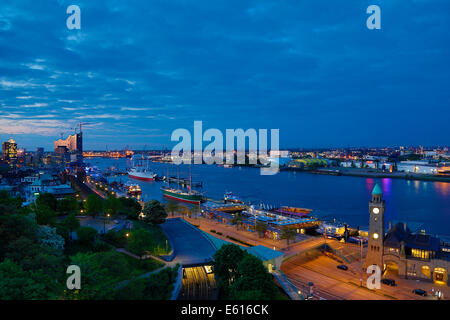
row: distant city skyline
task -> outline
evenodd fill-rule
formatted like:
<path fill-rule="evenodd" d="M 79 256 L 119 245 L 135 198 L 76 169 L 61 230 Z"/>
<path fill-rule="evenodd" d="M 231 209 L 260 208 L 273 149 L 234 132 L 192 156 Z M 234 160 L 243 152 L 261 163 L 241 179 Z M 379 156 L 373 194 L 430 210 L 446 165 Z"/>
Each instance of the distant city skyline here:
<path fill-rule="evenodd" d="M 77 1 L 82 13 L 82 30 L 68 30 L 65 23 L 68 0 L 52 1 L 37 5 L 29 1 L 20 0 L 0 4 L 0 141 L 6 141 L 13 137 L 20 148 L 31 150 L 42 147 L 51 152 L 55 140 L 73 133 L 78 121 L 86 122 L 84 148 L 89 150 L 122 149 L 128 145 L 134 149 L 155 149 L 170 148 L 176 143 L 170 141 L 171 132 L 178 128 L 192 129 L 194 120 L 202 120 L 206 128 L 280 129 L 280 148 L 295 148 L 404 145 L 445 146 L 450 136 L 449 118 L 450 48 L 447 32 L 450 28 L 450 2 L 439 0 L 406 4 L 378 1 L 382 14 L 382 30 L 367 30 L 366 25 L 368 1 L 335 1 L 324 4 L 310 2 L 236 1 L 130 1 L 125 4 L 119 1 Z"/>

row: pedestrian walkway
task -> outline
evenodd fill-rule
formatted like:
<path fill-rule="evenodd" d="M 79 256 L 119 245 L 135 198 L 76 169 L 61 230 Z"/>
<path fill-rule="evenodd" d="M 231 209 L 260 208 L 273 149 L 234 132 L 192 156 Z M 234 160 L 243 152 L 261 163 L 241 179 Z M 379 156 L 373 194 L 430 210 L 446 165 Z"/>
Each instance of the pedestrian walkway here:
<path fill-rule="evenodd" d="M 304 300 L 303 296 L 300 292 L 292 283 L 281 270 L 279 271 L 273 271 L 272 274 L 277 280 L 285 292 L 290 298 L 292 300 Z"/>

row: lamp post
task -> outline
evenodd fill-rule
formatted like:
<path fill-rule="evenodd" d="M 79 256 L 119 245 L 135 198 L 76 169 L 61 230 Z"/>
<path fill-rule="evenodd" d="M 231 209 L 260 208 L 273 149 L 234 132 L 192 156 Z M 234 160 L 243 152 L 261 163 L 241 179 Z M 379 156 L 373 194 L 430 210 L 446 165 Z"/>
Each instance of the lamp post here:
<path fill-rule="evenodd" d="M 360 237 L 360 284 L 361 288 L 363 286 L 362 284 L 363 280 L 362 277 L 363 269 L 363 265 L 362 258 L 363 254 L 362 237 Z"/>
<path fill-rule="evenodd" d="M 110 216 L 109 212 L 104 219 L 104 232 L 103 232 L 105 235 L 106 231 L 106 218 L 109 218 Z"/>

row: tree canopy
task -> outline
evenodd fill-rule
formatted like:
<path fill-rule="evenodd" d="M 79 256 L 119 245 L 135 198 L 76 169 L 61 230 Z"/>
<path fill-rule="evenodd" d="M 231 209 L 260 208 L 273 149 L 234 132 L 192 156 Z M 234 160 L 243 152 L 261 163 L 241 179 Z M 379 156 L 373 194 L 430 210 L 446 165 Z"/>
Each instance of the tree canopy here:
<path fill-rule="evenodd" d="M 161 204 L 160 202 L 156 200 L 152 200 L 152 201 L 145 203 L 143 211 L 144 215 L 144 221 L 151 224 L 155 225 L 164 223 L 167 217 L 167 214 L 165 209 Z"/>

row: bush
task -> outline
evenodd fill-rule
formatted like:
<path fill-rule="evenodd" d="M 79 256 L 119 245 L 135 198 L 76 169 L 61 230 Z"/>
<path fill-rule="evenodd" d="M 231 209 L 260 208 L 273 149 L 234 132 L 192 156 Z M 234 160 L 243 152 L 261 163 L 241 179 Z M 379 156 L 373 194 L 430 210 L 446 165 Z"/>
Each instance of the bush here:
<path fill-rule="evenodd" d="M 91 246 L 93 245 L 98 233 L 96 229 L 89 227 L 81 227 L 76 230 L 78 241 L 78 242 L 84 245 Z"/>

